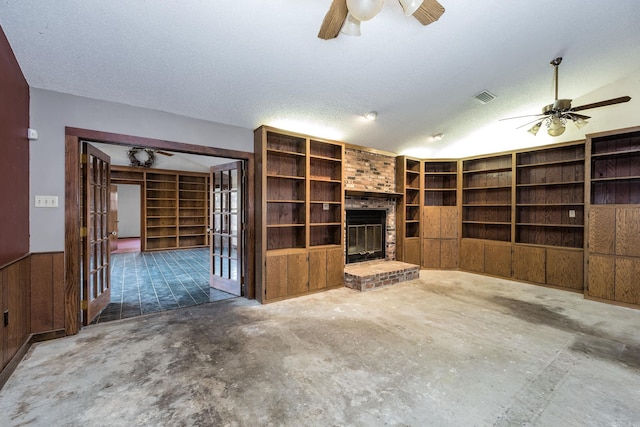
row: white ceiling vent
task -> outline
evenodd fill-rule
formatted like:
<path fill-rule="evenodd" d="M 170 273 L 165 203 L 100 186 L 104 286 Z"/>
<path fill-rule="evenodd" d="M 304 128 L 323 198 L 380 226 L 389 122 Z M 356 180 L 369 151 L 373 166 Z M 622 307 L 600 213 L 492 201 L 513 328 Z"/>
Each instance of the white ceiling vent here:
<path fill-rule="evenodd" d="M 486 90 L 483 90 L 483 91 L 475 95 L 474 98 L 479 101 L 483 104 L 486 104 L 496 98 L 496 96 Z"/>

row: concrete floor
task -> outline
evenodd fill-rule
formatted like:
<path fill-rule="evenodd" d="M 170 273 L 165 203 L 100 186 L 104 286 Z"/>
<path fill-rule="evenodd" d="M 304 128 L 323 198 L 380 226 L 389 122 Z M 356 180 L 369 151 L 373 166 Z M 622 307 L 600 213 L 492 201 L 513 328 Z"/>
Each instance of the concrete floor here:
<path fill-rule="evenodd" d="M 83 329 L 77 336 L 36 344 L 0 392 L 0 425 L 132 426 L 137 425 L 317 426 L 514 426 L 623 426 L 640 425 L 640 311 L 588 301 L 578 294 L 458 272 L 422 271 L 421 279 L 363 293 L 345 288 L 263 306 L 243 298 L 91 326 Z"/>

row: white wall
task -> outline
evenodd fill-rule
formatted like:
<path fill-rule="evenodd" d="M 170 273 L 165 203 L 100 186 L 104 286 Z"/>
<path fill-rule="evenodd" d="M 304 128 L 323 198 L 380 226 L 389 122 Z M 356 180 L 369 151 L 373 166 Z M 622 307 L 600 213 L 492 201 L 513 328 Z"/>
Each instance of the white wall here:
<path fill-rule="evenodd" d="M 253 130 L 246 129 L 110 102 L 91 99 L 39 89 L 30 88 L 30 126 L 39 132 L 39 140 L 30 142 L 30 252 L 64 251 L 64 195 L 65 181 L 64 154 L 65 126 L 174 141 L 244 151 L 253 152 Z M 34 195 L 53 195 L 59 198 L 59 208 L 34 208 Z"/>
<path fill-rule="evenodd" d="M 117 184 L 118 210 L 118 238 L 140 237 L 141 209 L 141 185 Z"/>

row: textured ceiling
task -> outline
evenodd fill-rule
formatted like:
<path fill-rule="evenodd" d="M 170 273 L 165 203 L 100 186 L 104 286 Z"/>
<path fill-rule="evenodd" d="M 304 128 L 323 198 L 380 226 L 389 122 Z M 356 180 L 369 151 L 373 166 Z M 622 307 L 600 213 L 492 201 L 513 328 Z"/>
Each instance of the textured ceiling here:
<path fill-rule="evenodd" d="M 553 143 L 546 135 L 538 136 L 536 142 L 516 142 L 531 137 L 522 129 L 514 130 L 522 121 L 497 122 L 500 117 L 538 113 L 541 107 L 553 101 L 552 69 L 547 63 L 557 55 L 565 58 L 560 68 L 560 96 L 586 102 L 600 101 L 589 96 L 597 90 L 640 72 L 640 3 L 636 0 L 601 1 L 589 0 L 486 1 L 468 0 L 439 0 L 447 10 L 440 20 L 426 27 L 403 15 L 398 1 L 388 0 L 378 16 L 362 25 L 362 37 L 341 36 L 325 42 L 316 35 L 332 0 L 181 0 L 0 0 L 0 21 L 30 86 L 174 113 L 252 129 L 264 124 L 399 153 L 409 152 L 448 157 L 495 151 L 486 136 L 498 133 L 520 145 Z M 485 88 L 498 97 L 484 106 L 472 97 Z M 380 112 L 376 122 L 366 122 L 361 116 L 372 109 Z M 606 109 L 635 109 L 634 101 Z M 432 142 L 429 135 L 445 132 L 443 141 Z"/>

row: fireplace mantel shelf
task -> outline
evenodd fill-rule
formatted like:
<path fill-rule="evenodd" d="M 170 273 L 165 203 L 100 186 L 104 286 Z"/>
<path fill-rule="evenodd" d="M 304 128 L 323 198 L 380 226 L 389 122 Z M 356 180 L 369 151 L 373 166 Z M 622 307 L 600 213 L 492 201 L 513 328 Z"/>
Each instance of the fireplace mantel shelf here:
<path fill-rule="evenodd" d="M 345 193 L 346 196 L 359 197 L 367 197 L 390 198 L 399 198 L 403 196 L 403 193 L 391 192 L 364 191 L 362 190 L 346 190 Z"/>

